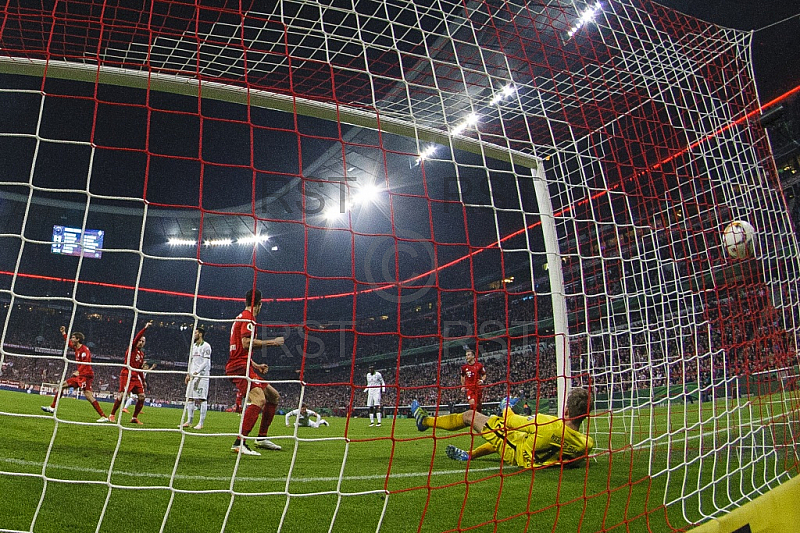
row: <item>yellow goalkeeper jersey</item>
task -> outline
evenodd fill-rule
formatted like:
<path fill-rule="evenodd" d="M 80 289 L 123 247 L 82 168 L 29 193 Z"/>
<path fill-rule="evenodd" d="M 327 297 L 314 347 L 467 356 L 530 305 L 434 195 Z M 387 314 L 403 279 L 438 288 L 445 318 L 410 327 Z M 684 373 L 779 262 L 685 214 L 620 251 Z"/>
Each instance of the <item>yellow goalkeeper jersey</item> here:
<path fill-rule="evenodd" d="M 490 416 L 482 435 L 502 457 L 504 462 L 527 468 L 534 466 L 548 466 L 560 463 L 565 463 L 586 457 L 594 446 L 594 439 L 566 426 L 561 418 L 540 414 L 527 417 L 515 414 L 508 408 L 502 416 Z"/>

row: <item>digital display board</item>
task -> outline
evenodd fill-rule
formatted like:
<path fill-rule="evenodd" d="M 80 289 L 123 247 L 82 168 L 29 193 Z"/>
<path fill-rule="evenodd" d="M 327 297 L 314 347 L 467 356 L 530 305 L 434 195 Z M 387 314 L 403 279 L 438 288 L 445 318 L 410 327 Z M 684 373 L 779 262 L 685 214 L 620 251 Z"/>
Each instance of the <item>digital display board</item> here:
<path fill-rule="evenodd" d="M 101 258 L 103 245 L 104 234 L 103 230 L 86 229 L 82 234 L 81 228 L 75 228 L 56 225 L 53 228 L 51 252 L 57 254 L 76 256 L 82 255 L 88 258 Z"/>

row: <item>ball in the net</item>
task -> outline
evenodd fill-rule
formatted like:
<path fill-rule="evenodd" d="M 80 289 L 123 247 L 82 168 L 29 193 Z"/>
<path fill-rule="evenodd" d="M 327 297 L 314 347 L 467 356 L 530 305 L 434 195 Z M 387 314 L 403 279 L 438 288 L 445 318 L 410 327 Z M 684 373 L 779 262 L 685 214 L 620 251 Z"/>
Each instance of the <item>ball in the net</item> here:
<path fill-rule="evenodd" d="M 752 256 L 754 248 L 755 231 L 752 225 L 746 221 L 734 221 L 729 224 L 725 228 L 722 235 L 723 245 L 728 255 L 735 259 L 743 259 Z"/>

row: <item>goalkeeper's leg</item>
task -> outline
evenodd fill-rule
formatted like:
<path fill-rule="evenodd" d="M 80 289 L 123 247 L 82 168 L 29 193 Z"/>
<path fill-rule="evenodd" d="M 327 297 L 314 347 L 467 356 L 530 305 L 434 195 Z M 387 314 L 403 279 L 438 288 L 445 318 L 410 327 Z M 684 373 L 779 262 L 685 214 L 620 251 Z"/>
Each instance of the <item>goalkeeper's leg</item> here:
<path fill-rule="evenodd" d="M 450 431 L 455 431 L 469 427 L 477 431 L 482 431 L 488 419 L 487 415 L 473 410 L 469 410 L 459 414 L 457 413 L 435 417 L 429 416 L 426 412 L 415 399 L 411 405 L 411 410 L 416 422 L 418 429 L 421 431 L 434 427 Z"/>
<path fill-rule="evenodd" d="M 448 457 L 454 460 L 461 461 L 466 461 L 495 453 L 496 451 L 495 447 L 490 443 L 486 442 L 480 446 L 469 451 L 460 449 L 452 445 L 448 445 L 445 452 Z"/>

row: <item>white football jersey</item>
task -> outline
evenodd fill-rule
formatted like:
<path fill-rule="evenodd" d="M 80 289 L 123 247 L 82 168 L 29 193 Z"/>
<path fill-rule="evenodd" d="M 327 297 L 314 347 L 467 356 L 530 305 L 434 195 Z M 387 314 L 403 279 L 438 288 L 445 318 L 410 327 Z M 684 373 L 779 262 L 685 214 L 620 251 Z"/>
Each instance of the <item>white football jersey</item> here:
<path fill-rule="evenodd" d="M 211 357 L 212 349 L 209 343 L 204 341 L 202 344 L 198 345 L 195 343 L 192 344 L 192 354 L 189 366 L 189 372 L 191 375 L 204 376 L 209 376 L 211 372 Z"/>
<path fill-rule="evenodd" d="M 375 391 L 379 390 L 384 393 L 385 387 L 385 383 L 383 378 L 380 372 L 376 371 L 375 373 L 367 373 L 366 377 L 367 381 L 367 386 L 370 391 Z"/>

